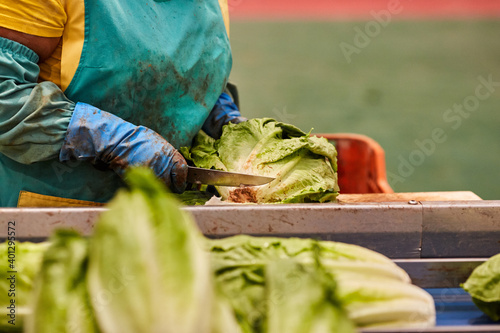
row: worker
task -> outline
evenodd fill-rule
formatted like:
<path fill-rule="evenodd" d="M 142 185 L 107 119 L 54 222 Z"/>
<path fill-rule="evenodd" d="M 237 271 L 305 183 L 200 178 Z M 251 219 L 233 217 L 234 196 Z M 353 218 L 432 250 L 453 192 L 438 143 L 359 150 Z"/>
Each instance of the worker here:
<path fill-rule="evenodd" d="M 0 3 L 0 183 L 0 206 L 75 206 L 96 205 L 107 202 L 123 184 L 124 171 L 131 166 L 148 166 L 173 192 L 182 192 L 186 186 L 187 168 L 186 161 L 177 149 L 189 145 L 200 128 L 217 139 L 224 123 L 245 121 L 226 89 L 232 63 L 229 41 L 227 0 L 17 0 Z"/>

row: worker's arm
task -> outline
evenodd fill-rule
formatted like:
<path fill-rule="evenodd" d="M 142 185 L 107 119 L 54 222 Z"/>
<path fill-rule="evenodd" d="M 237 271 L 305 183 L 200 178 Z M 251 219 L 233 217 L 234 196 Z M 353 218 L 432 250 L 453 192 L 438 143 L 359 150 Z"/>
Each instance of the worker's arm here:
<path fill-rule="evenodd" d="M 50 82 L 38 83 L 39 69 L 38 65 L 39 55 L 26 45 L 38 50 L 42 56 L 47 56 L 51 51 L 53 40 L 49 38 L 31 36 L 23 33 L 16 33 L 2 28 L 0 32 L 0 152 L 16 161 L 27 164 L 52 158 L 58 156 L 75 104 L 69 100 L 56 85 Z"/>
<path fill-rule="evenodd" d="M 58 157 L 63 162 L 71 159 L 84 160 L 100 164 L 105 163 L 121 176 L 130 165 L 149 166 L 173 191 L 182 192 L 185 187 L 187 168 L 185 160 L 177 150 L 158 134 L 149 129 L 129 123 L 120 118 L 82 103 L 75 103 L 67 98 L 57 85 L 51 82 L 38 82 L 39 69 L 38 64 L 40 57 L 49 57 L 57 44 L 53 38 L 37 37 L 2 29 L 0 33 L 0 152 L 18 162 L 26 164 Z"/>
<path fill-rule="evenodd" d="M 46 59 L 50 57 L 56 48 L 59 42 L 61 37 L 45 37 L 32 35 L 25 33 L 1 27 L 0 26 L 0 36 L 5 38 L 19 43 L 27 47 L 35 52 L 39 56 L 39 61 L 42 62 Z"/>

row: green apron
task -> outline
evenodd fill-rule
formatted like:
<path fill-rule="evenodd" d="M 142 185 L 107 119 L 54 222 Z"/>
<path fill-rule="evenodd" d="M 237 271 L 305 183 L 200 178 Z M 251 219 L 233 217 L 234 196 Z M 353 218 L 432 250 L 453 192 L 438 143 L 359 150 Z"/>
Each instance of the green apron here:
<path fill-rule="evenodd" d="M 85 40 L 79 66 L 71 83 L 65 93 L 70 100 L 89 104 L 112 113 L 132 123 L 148 127 L 159 133 L 177 148 L 190 145 L 192 139 L 200 129 L 226 84 L 232 64 L 229 42 L 218 0 L 163 0 L 151 1 L 111 0 L 85 0 Z M 2 206 L 15 206 L 21 190 L 59 197 L 101 202 L 107 202 L 123 183 L 112 170 L 101 171 L 85 161 L 65 164 L 52 160 L 27 165 L 18 163 L 0 154 L 0 178 L 4 180 L 3 191 L 9 193 L 7 198 L 2 192 Z"/>

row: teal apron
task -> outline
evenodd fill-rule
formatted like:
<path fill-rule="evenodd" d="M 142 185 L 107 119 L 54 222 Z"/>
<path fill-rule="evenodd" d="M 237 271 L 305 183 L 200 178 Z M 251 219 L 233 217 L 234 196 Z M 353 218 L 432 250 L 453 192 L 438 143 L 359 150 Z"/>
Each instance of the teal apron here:
<path fill-rule="evenodd" d="M 65 93 L 71 101 L 87 103 L 114 114 L 132 123 L 148 127 L 159 133 L 177 148 L 190 145 L 192 139 L 200 129 L 226 84 L 232 64 L 229 43 L 218 0 L 165 0 L 161 1 L 109 0 L 85 0 L 85 39 L 80 64 L 71 83 Z M 18 193 L 22 190 L 58 197 L 101 202 L 107 202 L 123 183 L 112 170 L 100 171 L 87 162 L 77 162 L 64 164 L 54 160 L 25 165 L 13 161 L 2 155 L 0 162 L 8 175 L 2 175 L 5 184 L 14 195 L 7 200 L 6 206 L 16 206 Z"/>

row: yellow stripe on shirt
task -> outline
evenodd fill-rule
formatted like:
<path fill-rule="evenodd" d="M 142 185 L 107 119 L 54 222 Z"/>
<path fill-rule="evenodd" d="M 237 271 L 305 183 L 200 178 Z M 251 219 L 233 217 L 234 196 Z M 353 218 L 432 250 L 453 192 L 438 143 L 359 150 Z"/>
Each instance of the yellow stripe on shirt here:
<path fill-rule="evenodd" d="M 219 0 L 219 5 L 221 9 L 222 14 L 224 21 L 228 37 L 229 37 L 230 33 L 229 24 L 229 15 L 228 4 L 227 0 Z"/>
<path fill-rule="evenodd" d="M 65 0 L 65 9 L 68 17 L 65 31 L 63 35 L 62 42 L 61 70 L 61 87 L 64 92 L 71 82 L 76 72 L 79 65 L 84 43 L 85 35 L 85 7 L 84 0 Z"/>

